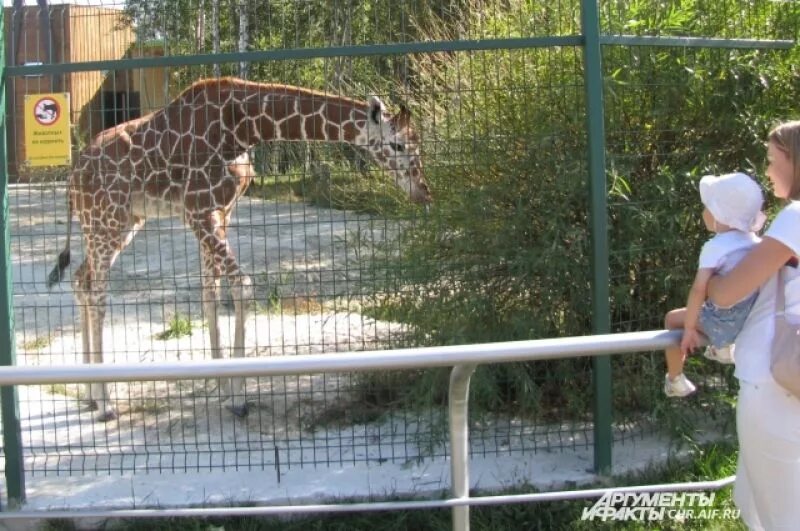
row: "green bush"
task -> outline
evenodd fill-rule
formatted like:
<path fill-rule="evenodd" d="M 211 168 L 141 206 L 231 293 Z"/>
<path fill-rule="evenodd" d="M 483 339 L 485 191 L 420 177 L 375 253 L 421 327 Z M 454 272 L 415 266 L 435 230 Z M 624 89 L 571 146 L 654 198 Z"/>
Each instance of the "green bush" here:
<path fill-rule="evenodd" d="M 428 176 L 433 183 L 437 203 L 431 216 L 418 218 L 374 265 L 377 278 L 387 278 L 384 294 L 372 309 L 374 316 L 411 323 L 408 344 L 443 345 L 582 335 L 592 333 L 590 223 L 582 58 L 571 49 L 471 52 L 434 63 L 429 57 L 415 64 L 428 150 Z M 696 182 L 705 173 L 741 170 L 757 174 L 764 156 L 763 141 L 770 126 L 796 107 L 798 91 L 797 51 L 718 50 L 651 47 L 605 47 L 604 52 L 611 311 L 613 332 L 661 328 L 665 311 L 683 305 L 701 245 L 708 235 L 702 225 Z M 477 408 L 495 410 L 508 408 L 543 419 L 555 410 L 572 418 L 585 418 L 590 410 L 590 363 L 584 360 L 486 366 L 475 375 L 472 399 Z M 659 404 L 663 363 L 659 354 L 614 358 L 615 408 L 622 415 L 670 410 Z M 693 3 L 683 2 L 680 13 L 663 18 L 652 33 L 681 32 L 715 36 L 718 20 L 708 20 Z M 754 28 L 771 27 L 798 27 L 798 9 L 767 13 L 750 21 Z M 730 374 L 708 364 L 693 363 L 691 368 L 712 389 L 730 390 Z M 515 26 L 507 17 L 536 18 L 536 13 L 492 11 L 500 24 Z M 421 378 L 418 385 L 402 386 L 411 401 L 431 382 Z M 711 392 L 706 407 L 728 411 L 728 402 Z M 641 4 L 616 3 L 630 9 L 633 21 Z"/>

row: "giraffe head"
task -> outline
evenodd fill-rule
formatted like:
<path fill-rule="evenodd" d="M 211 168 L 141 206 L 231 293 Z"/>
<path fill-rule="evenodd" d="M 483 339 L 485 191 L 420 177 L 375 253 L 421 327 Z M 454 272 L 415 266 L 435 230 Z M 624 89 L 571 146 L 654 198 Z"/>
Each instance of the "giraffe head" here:
<path fill-rule="evenodd" d="M 366 147 L 378 164 L 390 174 L 399 188 L 408 194 L 410 199 L 417 203 L 428 205 L 433 200 L 427 183 L 424 178 L 418 135 L 410 125 L 410 112 L 403 106 L 395 116 L 389 116 L 383 103 L 377 96 L 371 96 L 369 100 L 366 134 L 367 136 Z"/>

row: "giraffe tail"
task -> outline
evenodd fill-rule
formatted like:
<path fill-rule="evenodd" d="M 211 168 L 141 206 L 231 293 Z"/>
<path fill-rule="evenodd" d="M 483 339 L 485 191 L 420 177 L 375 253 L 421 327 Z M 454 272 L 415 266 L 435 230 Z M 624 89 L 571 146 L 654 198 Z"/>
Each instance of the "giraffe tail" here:
<path fill-rule="evenodd" d="M 72 227 L 73 206 L 71 198 L 68 198 L 67 238 L 65 247 L 59 255 L 57 264 L 48 275 L 48 280 L 47 284 L 49 288 L 58 283 L 63 279 L 65 270 L 69 266 L 71 257 L 70 246 Z"/>

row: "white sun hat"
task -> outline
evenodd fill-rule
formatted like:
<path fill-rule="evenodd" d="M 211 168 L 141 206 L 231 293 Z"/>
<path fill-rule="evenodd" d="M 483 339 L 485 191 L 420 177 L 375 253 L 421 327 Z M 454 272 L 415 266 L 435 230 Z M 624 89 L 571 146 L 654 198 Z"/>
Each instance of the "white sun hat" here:
<path fill-rule="evenodd" d="M 763 226 L 767 218 L 762 210 L 764 200 L 762 190 L 753 178 L 746 174 L 737 172 L 718 176 L 710 175 L 705 176 L 700 180 L 699 189 L 702 202 L 718 222 L 736 229 L 746 232 L 758 232 Z"/>

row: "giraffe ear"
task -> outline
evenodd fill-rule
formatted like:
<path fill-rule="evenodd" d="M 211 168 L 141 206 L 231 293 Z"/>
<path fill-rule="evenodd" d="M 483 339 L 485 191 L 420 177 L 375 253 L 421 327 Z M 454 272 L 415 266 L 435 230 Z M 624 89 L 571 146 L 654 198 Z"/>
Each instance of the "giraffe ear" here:
<path fill-rule="evenodd" d="M 370 96 L 368 101 L 369 103 L 369 114 L 371 121 L 375 124 L 380 124 L 382 115 L 385 111 L 385 107 L 382 101 L 376 96 Z"/>
<path fill-rule="evenodd" d="M 408 127 L 410 122 L 411 114 L 410 110 L 404 104 L 400 104 L 400 109 L 396 117 L 396 122 L 399 128 L 402 129 Z"/>

